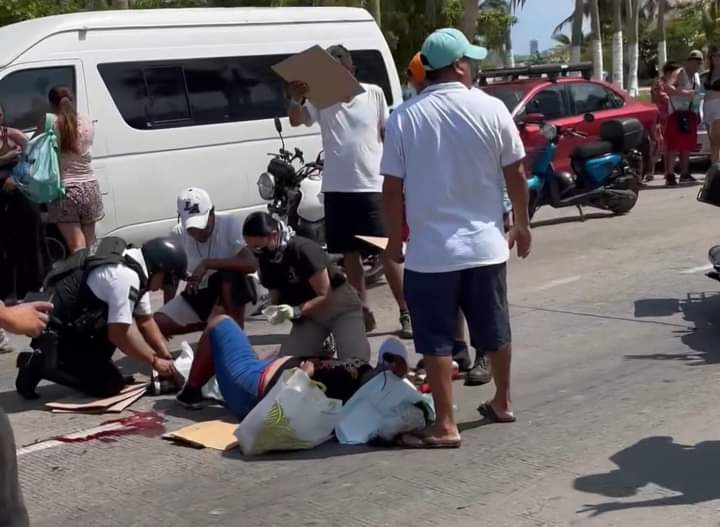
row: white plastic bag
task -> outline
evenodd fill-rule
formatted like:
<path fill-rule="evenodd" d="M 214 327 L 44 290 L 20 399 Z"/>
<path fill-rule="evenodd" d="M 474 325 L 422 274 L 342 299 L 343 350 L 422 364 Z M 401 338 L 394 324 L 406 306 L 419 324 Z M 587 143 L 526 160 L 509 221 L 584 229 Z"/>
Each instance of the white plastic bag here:
<path fill-rule="evenodd" d="M 178 374 L 182 379 L 181 388 L 185 383 L 189 375 L 194 359 L 194 351 L 188 342 L 184 341 L 181 344 L 181 353 L 174 362 L 175 368 Z M 222 396 L 215 375 L 201 388 L 201 393 L 204 398 L 220 401 L 224 401 Z"/>
<path fill-rule="evenodd" d="M 334 431 L 339 442 L 343 444 L 365 444 L 377 437 L 390 441 L 399 434 L 421 430 L 435 420 L 434 408 L 415 388 L 408 380 L 399 378 L 391 372 L 386 371 L 372 379 L 358 390 L 342 409 L 340 419 Z"/>
<path fill-rule="evenodd" d="M 274 387 L 243 420 L 238 427 L 235 434 L 239 445 L 244 455 L 255 455 L 274 450 L 294 450 L 311 449 L 329 440 L 339 418 L 343 401 L 328 398 L 318 384 L 312 381 L 306 373 L 299 369 L 292 369 L 284 372 Z"/>

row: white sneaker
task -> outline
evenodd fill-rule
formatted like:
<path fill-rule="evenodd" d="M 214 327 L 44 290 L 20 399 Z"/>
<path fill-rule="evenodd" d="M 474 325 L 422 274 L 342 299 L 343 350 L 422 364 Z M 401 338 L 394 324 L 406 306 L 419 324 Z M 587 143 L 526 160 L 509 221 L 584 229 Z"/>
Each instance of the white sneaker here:
<path fill-rule="evenodd" d="M 12 346 L 5 330 L 0 329 L 0 354 L 12 353 L 14 350 Z"/>

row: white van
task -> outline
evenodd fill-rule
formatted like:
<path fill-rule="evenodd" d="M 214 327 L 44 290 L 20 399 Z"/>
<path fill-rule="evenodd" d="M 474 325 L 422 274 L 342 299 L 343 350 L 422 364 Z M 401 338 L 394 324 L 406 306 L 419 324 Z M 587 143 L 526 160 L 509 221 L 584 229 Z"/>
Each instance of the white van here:
<path fill-rule="evenodd" d="M 256 180 L 279 145 L 272 118 L 287 115 L 284 82 L 270 70 L 272 65 L 315 44 L 325 47 L 340 43 L 352 51 L 359 80 L 382 86 L 390 106 L 402 102 L 401 88 L 391 53 L 374 19 L 365 10 L 346 8 L 213 8 L 89 12 L 36 19 L 0 28 L 0 102 L 6 110 L 6 124 L 29 132 L 46 109 L 48 92 L 55 85 L 69 85 L 76 93 L 78 110 L 96 121 L 94 167 L 102 190 L 106 216 L 99 225 L 99 235 L 114 234 L 136 243 L 168 232 L 176 221 L 175 198 L 179 191 L 191 185 L 207 189 L 220 211 L 244 215 L 265 205 L 258 195 Z M 291 129 L 286 123 L 288 148 L 300 147 L 312 160 L 321 148 L 318 128 Z"/>

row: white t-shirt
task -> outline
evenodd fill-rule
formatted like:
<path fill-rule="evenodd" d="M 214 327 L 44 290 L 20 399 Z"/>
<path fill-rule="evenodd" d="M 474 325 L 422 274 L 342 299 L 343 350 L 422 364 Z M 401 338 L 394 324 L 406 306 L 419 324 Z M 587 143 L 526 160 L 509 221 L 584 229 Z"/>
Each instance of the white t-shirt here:
<path fill-rule="evenodd" d="M 305 107 L 310 118 L 308 125 L 316 123 L 320 124 L 324 158 L 324 167 L 322 181 L 322 192 L 382 192 L 382 179 L 380 175 L 380 163 L 383 147 L 382 134 L 388 114 L 388 109 L 383 90 L 376 85 L 362 84 L 365 92 L 357 96 L 350 103 L 341 103 L 319 110 L 308 102 Z"/>
<path fill-rule="evenodd" d="M 204 259 L 222 259 L 234 257 L 246 246 L 242 234 L 242 223 L 238 217 L 231 215 L 223 215 L 215 214 L 215 225 L 210 237 L 206 242 L 199 242 L 194 239 L 178 224 L 171 230 L 171 236 L 178 241 L 186 253 L 188 264 L 188 272 L 192 273 Z M 209 277 L 216 271 L 209 271 L 204 277 L 200 287 L 206 287 Z"/>
<path fill-rule="evenodd" d="M 108 323 L 132 324 L 134 315 L 147 316 L 152 314 L 152 308 L 149 293 L 145 293 L 139 300 L 132 300 L 137 298 L 140 287 L 140 279 L 137 273 L 125 265 L 115 264 L 100 267 L 91 271 L 87 280 L 87 284 L 96 297 L 108 304 Z M 125 254 L 139 263 L 147 275 L 147 269 L 141 249 L 126 249 Z"/>
<path fill-rule="evenodd" d="M 419 272 L 448 272 L 475 267 L 503 263 L 510 257 L 503 226 L 503 207 L 504 179 L 502 168 L 524 159 L 525 152 L 516 124 L 503 103 L 478 89 L 469 89 L 461 83 L 445 83 L 428 87 L 420 95 L 405 103 L 391 115 L 387 123 L 381 173 L 387 177 L 403 178 L 407 220 L 410 232 L 405 265 L 407 269 Z"/>

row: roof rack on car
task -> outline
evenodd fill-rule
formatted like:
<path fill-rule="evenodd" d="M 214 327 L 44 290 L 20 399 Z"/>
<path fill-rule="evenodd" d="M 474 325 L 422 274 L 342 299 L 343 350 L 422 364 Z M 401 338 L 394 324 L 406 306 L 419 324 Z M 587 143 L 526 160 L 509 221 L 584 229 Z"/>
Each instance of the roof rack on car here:
<path fill-rule="evenodd" d="M 484 70 L 479 73 L 477 79 L 480 85 L 488 85 L 488 79 L 497 78 L 502 78 L 512 81 L 517 81 L 520 77 L 535 78 L 539 78 L 545 76 L 553 83 L 560 77 L 566 77 L 571 73 L 580 73 L 585 80 L 589 80 L 592 76 L 593 64 L 589 62 L 571 65 L 563 64 L 544 64 L 527 66 L 512 68 L 504 68 Z"/>

